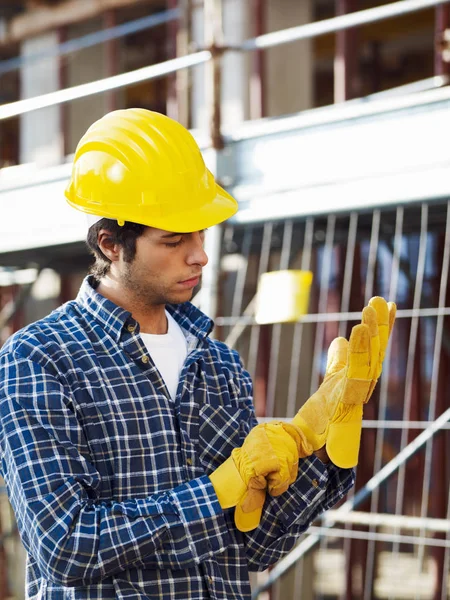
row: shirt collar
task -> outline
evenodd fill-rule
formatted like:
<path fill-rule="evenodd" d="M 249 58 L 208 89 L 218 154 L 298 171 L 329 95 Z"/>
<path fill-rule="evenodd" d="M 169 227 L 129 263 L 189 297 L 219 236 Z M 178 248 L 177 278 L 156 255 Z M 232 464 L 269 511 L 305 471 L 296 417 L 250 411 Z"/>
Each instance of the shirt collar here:
<path fill-rule="evenodd" d="M 119 306 L 96 291 L 95 287 L 95 281 L 93 276 L 87 276 L 83 281 L 77 296 L 76 301 L 91 317 L 101 324 L 104 329 L 108 331 L 118 343 L 125 325 L 130 323 L 133 319 L 131 313 Z M 186 302 L 181 304 L 167 304 L 166 308 L 180 326 L 187 331 L 199 339 L 204 340 L 212 330 L 213 326 L 213 321 L 191 303 Z"/>

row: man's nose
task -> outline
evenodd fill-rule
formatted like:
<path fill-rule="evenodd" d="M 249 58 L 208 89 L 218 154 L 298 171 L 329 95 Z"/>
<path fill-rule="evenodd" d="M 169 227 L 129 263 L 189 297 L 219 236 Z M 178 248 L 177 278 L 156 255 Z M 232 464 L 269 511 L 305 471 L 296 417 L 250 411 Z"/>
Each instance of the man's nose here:
<path fill-rule="evenodd" d="M 188 255 L 187 260 L 188 264 L 197 264 L 203 267 L 208 263 L 208 257 L 204 249 L 204 236 L 198 232 L 194 232 L 196 233 L 191 234 L 190 246 Z"/>

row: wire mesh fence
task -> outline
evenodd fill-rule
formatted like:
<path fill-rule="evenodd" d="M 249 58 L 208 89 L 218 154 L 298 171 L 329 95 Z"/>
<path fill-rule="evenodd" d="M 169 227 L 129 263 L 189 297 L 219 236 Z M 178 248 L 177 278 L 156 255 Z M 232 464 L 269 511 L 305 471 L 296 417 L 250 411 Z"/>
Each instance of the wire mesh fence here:
<path fill-rule="evenodd" d="M 398 318 L 390 344 L 383 374 L 374 396 L 366 407 L 357 479 L 355 490 L 359 489 L 423 430 L 450 406 L 450 292 L 448 283 L 450 250 L 450 202 L 391 207 L 381 210 L 344 213 L 236 227 L 229 226 L 224 230 L 220 306 L 216 334 L 237 348 L 254 380 L 256 410 L 260 417 L 291 418 L 320 383 L 325 371 L 327 349 L 333 338 L 339 335 L 348 336 L 351 327 L 359 321 L 361 307 L 375 294 L 397 302 Z M 443 599 L 449 596 L 450 535 L 448 529 L 439 531 L 427 526 L 427 519 L 449 520 L 450 516 L 450 436 L 448 422 L 419 452 L 404 463 L 388 481 L 375 489 L 359 509 L 372 517 L 353 524 L 349 522 L 326 531 L 318 525 L 310 531 L 322 534 L 320 547 L 313 556 L 302 559 L 295 570 L 272 589 L 272 598 L 287 598 L 303 586 L 301 598 L 424 598 Z M 292 324 L 257 325 L 252 317 L 258 278 L 262 272 L 287 268 L 311 269 L 314 275 L 308 316 Z M 404 516 L 417 517 L 414 528 L 405 528 Z M 390 515 L 398 517 L 393 525 Z"/>

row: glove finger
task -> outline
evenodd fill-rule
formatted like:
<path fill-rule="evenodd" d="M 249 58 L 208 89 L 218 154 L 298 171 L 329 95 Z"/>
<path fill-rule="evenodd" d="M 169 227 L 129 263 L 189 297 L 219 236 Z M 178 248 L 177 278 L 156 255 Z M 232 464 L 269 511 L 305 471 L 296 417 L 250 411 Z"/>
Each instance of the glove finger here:
<path fill-rule="evenodd" d="M 267 436 L 274 452 L 278 459 L 277 467 L 271 470 L 276 471 L 280 469 L 279 461 L 286 458 L 291 462 L 298 461 L 298 447 L 300 443 L 300 439 L 299 436 L 295 437 L 296 433 L 295 426 L 292 426 L 291 434 L 287 432 L 282 422 L 275 422 L 271 423 L 265 424 Z"/>
<path fill-rule="evenodd" d="M 287 475 L 285 479 L 278 477 L 271 478 L 273 477 L 269 476 L 268 481 L 269 485 L 268 486 L 268 491 L 271 496 L 278 496 L 284 493 L 289 488 L 290 484 L 290 479 Z"/>
<path fill-rule="evenodd" d="M 362 324 L 358 324 L 353 327 L 351 333 L 349 341 L 348 367 L 347 372 L 347 379 L 367 380 L 371 380 L 370 357 L 370 338 L 368 325 Z"/>
<path fill-rule="evenodd" d="M 256 493 L 246 494 L 252 496 L 249 500 L 244 499 L 244 506 L 241 502 L 236 506 L 234 516 L 235 523 L 238 530 L 245 532 L 253 530 L 259 525 L 266 496 L 265 490 L 261 493 L 255 494 Z"/>
<path fill-rule="evenodd" d="M 243 498 L 238 504 L 242 510 L 242 511 L 247 513 L 252 512 L 259 507 L 263 505 L 266 497 L 266 489 L 248 488 L 247 493 Z"/>
<path fill-rule="evenodd" d="M 253 428 L 246 438 L 242 447 L 243 465 L 248 476 L 248 478 L 255 474 L 264 476 L 273 471 L 277 470 L 279 465 L 277 456 L 268 435 L 267 424 L 260 424 Z"/>
<path fill-rule="evenodd" d="M 380 335 L 381 333 L 378 326 L 378 316 L 376 310 L 371 305 L 364 307 L 362 314 L 362 323 L 368 327 L 370 340 L 370 379 L 377 379 L 379 375 L 379 370 L 381 373 L 380 356 Z"/>
<path fill-rule="evenodd" d="M 347 364 L 348 350 L 348 341 L 342 337 L 338 337 L 333 340 L 330 345 L 328 350 L 327 359 L 327 364 L 326 368 L 325 377 L 329 376 L 343 368 Z"/>
<path fill-rule="evenodd" d="M 299 465 L 298 460 L 291 462 L 286 460 L 278 473 L 270 474 L 267 479 L 268 483 L 268 490 L 270 495 L 274 496 L 278 496 L 285 492 L 289 488 L 291 484 L 295 482 L 298 476 Z"/>
<path fill-rule="evenodd" d="M 391 329 L 390 318 L 390 308 L 387 302 L 382 297 L 374 297 L 368 302 L 376 311 L 380 337 L 380 363 L 379 370 L 380 374 L 388 343 Z"/>
<path fill-rule="evenodd" d="M 389 338 L 390 336 L 395 322 L 396 316 L 396 312 L 397 308 L 395 303 L 393 302 L 388 302 L 389 320 Z"/>

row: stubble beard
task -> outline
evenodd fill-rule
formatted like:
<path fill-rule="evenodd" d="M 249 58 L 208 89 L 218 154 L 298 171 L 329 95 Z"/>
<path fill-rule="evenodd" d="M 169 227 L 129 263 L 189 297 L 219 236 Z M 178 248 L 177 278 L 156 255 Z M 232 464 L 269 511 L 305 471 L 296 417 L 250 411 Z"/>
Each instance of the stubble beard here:
<path fill-rule="evenodd" d="M 180 294 L 171 293 L 169 289 L 162 283 L 161 278 L 157 275 L 153 275 L 153 280 L 148 283 L 143 274 L 138 269 L 134 269 L 129 263 L 122 277 L 122 284 L 129 294 L 135 305 L 145 309 L 149 309 L 161 305 L 182 303 L 192 299 L 193 290 L 185 290 L 183 299 Z M 149 273 L 145 273 L 147 278 Z"/>

